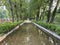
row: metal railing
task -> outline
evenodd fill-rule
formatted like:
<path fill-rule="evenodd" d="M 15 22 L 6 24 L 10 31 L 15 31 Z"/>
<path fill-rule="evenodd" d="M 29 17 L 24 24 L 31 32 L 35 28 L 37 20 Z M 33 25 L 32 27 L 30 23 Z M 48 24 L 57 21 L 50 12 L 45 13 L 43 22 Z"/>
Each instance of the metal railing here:
<path fill-rule="evenodd" d="M 48 36 L 48 40 L 51 38 L 53 42 L 53 45 L 60 45 L 60 36 L 53 32 L 37 24 L 33 22 L 32 23 L 43 32 Z"/>

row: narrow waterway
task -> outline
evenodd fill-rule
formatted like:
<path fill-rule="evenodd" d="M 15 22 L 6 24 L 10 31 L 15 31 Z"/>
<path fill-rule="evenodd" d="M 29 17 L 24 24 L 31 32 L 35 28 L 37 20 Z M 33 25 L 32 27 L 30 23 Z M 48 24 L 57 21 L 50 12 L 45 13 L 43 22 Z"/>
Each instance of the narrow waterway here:
<path fill-rule="evenodd" d="M 37 27 L 32 24 L 25 24 L 23 25 L 19 28 L 19 29 L 15 31 L 6 38 L 0 45 L 53 45 L 47 38 L 45 34 L 40 31 L 39 30 Z"/>

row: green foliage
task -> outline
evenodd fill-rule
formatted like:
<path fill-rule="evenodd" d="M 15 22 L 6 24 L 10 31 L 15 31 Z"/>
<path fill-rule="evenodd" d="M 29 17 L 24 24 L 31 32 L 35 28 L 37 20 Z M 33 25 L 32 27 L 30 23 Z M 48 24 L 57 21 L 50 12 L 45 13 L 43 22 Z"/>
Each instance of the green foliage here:
<path fill-rule="evenodd" d="M 9 18 L 7 9 L 5 9 L 7 8 L 3 9 L 4 6 L 0 7 L 0 19 L 5 18 Z"/>
<path fill-rule="evenodd" d="M 54 19 L 55 23 L 57 23 L 59 26 L 60 22 L 60 13 L 56 13 L 55 20 Z"/>
<path fill-rule="evenodd" d="M 60 27 L 57 27 L 55 31 L 59 36 L 60 34 Z"/>
<path fill-rule="evenodd" d="M 56 27 L 54 24 L 44 23 L 39 21 L 39 22 L 36 23 L 44 27 L 53 31 L 55 31 Z"/>
<path fill-rule="evenodd" d="M 60 13 L 60 7 L 57 12 L 58 13 Z"/>
<path fill-rule="evenodd" d="M 7 33 L 8 32 L 16 26 L 22 22 L 16 22 L 12 23 L 10 22 L 6 22 L 1 24 L 0 25 L 0 34 L 3 33 Z"/>
<path fill-rule="evenodd" d="M 44 23 L 40 21 L 36 22 L 35 20 L 36 23 L 44 27 L 45 28 L 46 28 L 52 31 L 58 33 L 56 34 L 60 35 L 60 27 L 56 26 L 55 24 L 45 23 Z"/>

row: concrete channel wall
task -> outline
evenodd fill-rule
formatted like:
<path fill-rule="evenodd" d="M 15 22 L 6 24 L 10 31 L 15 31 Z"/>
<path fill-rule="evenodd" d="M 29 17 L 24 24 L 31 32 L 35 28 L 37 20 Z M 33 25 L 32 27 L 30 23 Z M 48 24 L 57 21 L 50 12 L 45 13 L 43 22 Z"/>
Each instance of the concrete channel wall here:
<path fill-rule="evenodd" d="M 51 38 L 53 39 L 54 45 L 60 45 L 60 36 L 53 32 L 37 24 L 33 22 L 32 23 L 43 32 L 47 34 L 49 37 L 48 38 L 52 37 Z"/>

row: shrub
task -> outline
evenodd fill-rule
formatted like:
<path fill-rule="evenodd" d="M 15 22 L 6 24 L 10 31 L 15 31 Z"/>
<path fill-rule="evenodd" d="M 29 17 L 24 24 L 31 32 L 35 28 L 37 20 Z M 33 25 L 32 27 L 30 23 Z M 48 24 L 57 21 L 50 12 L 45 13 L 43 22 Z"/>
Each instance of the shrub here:
<path fill-rule="evenodd" d="M 14 23 L 9 22 L 5 22 L 5 23 L 0 24 L 0 34 L 3 33 L 7 33 L 8 32 L 16 26 L 22 22 L 12 22 Z"/>
<path fill-rule="evenodd" d="M 60 28 L 58 26 L 55 31 L 59 36 L 60 34 Z"/>
<path fill-rule="evenodd" d="M 37 23 L 35 20 L 36 23 L 50 30 L 56 32 L 59 36 L 60 34 L 60 27 L 59 27 L 54 24 L 46 23 L 38 21 Z"/>
<path fill-rule="evenodd" d="M 57 30 L 56 29 L 56 26 L 54 24 L 44 23 L 39 21 L 37 22 L 36 23 L 44 27 L 53 31 Z"/>
<path fill-rule="evenodd" d="M 56 26 L 53 24 L 48 24 L 47 27 L 48 25 L 48 29 L 52 30 L 50 31 L 55 31 L 56 30 Z"/>

